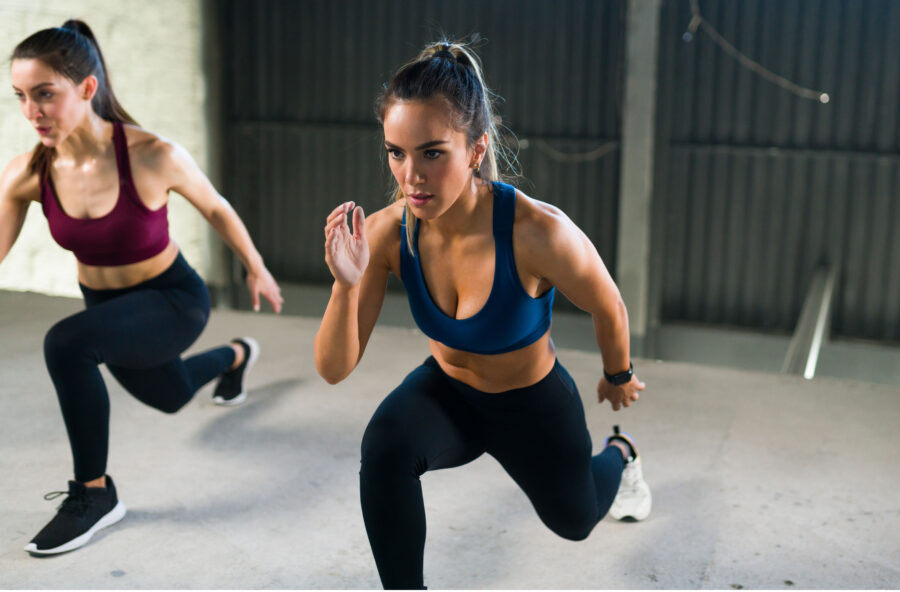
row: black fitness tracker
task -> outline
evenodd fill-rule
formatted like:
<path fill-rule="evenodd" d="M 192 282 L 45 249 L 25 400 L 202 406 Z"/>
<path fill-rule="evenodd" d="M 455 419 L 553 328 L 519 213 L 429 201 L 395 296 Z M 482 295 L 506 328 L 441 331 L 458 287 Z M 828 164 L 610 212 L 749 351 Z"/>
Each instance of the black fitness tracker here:
<path fill-rule="evenodd" d="M 620 373 L 613 375 L 608 374 L 604 368 L 604 377 L 606 381 L 615 386 L 620 386 L 631 381 L 634 373 L 633 369 L 633 365 L 630 361 L 629 365 L 629 369 Z"/>

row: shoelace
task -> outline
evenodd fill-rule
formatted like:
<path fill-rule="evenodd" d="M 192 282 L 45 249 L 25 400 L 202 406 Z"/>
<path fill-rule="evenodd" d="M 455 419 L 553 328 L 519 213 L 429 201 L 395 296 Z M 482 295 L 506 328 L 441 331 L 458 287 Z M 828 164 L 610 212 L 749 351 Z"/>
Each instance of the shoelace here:
<path fill-rule="evenodd" d="M 94 501 L 86 492 L 79 495 L 69 495 L 57 508 L 58 511 L 72 514 L 83 517 Z M 69 491 L 55 491 L 46 494 L 43 496 L 46 501 L 51 501 L 63 495 L 69 494 Z"/>
<path fill-rule="evenodd" d="M 621 487 L 623 491 L 627 491 L 629 494 L 637 492 L 640 479 L 637 471 L 629 467 L 624 471 L 622 476 Z"/>

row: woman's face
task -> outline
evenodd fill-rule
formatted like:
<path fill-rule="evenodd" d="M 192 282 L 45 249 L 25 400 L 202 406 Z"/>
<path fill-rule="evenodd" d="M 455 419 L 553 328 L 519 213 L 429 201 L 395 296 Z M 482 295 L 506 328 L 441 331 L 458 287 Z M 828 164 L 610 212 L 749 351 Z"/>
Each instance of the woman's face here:
<path fill-rule="evenodd" d="M 15 59 L 11 65 L 11 77 L 14 93 L 18 98 L 23 114 L 39 134 L 41 143 L 48 147 L 57 147 L 80 124 L 90 108 L 90 100 L 93 95 L 91 83 L 94 78 L 90 76 L 79 84 L 60 74 L 38 59 Z"/>
<path fill-rule="evenodd" d="M 452 128 L 448 104 L 442 99 L 396 101 L 386 111 L 383 122 L 385 145 L 391 170 L 402 192 L 417 217 L 424 219 L 435 219 L 449 209 L 472 182 L 472 166 L 484 151 L 469 148 L 466 134 Z"/>

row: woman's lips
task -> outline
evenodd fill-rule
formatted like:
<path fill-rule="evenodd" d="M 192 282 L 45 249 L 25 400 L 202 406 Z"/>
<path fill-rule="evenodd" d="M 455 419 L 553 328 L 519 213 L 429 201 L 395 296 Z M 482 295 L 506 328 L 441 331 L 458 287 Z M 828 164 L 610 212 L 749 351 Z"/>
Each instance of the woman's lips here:
<path fill-rule="evenodd" d="M 409 194 L 408 197 L 412 204 L 419 206 L 423 205 L 429 201 L 434 196 L 430 194 L 420 193 L 416 194 Z"/>
<path fill-rule="evenodd" d="M 35 128 L 38 133 L 43 136 L 49 134 L 52 128 L 48 127 L 40 127 L 40 126 Z"/>

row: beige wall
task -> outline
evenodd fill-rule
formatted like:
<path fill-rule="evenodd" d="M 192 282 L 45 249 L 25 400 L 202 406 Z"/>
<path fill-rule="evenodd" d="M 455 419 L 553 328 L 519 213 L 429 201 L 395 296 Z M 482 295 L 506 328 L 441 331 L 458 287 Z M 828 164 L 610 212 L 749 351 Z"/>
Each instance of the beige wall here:
<path fill-rule="evenodd" d="M 37 136 L 23 117 L 12 91 L 9 78 L 8 57 L 17 43 L 39 29 L 60 25 L 68 18 L 81 18 L 91 26 L 104 53 L 113 87 L 121 103 L 144 128 L 185 146 L 204 170 L 208 170 L 208 132 L 205 117 L 205 81 L 202 69 L 201 0 L 0 0 L 0 53 L 3 57 L 0 68 L 0 164 L 3 168 L 13 156 L 28 150 L 37 142 Z M 61 295 L 79 295 L 74 255 L 58 247 L 52 240 L 39 204 L 30 207 L 23 231 L 9 255 L 0 265 L 0 289 L 25 290 Z M 220 245 L 210 237 L 208 225 L 182 197 L 173 194 L 170 199 L 169 218 L 171 234 L 191 263 L 208 280 L 220 268 L 213 264 Z"/>

